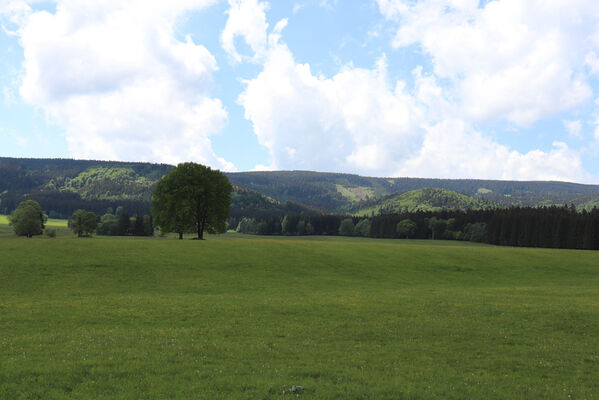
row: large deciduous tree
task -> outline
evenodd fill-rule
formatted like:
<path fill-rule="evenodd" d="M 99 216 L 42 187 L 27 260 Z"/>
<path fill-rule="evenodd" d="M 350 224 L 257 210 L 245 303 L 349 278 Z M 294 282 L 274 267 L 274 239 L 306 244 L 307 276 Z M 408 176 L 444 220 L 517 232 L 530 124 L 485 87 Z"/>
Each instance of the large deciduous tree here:
<path fill-rule="evenodd" d="M 227 177 L 221 172 L 199 164 L 189 162 L 180 164 L 158 182 L 154 191 L 152 202 L 152 212 L 155 226 L 159 227 L 162 232 L 177 232 L 181 240 L 184 233 L 197 232 L 198 239 L 203 239 L 204 232 L 213 233 L 223 233 L 226 229 L 226 220 L 228 216 L 231 203 L 231 195 L 232 187 Z"/>
<path fill-rule="evenodd" d="M 22 202 L 21 202 L 12 214 L 9 219 L 15 233 L 19 236 L 26 236 L 30 238 L 34 235 L 38 235 L 42 234 L 47 217 L 43 212 L 39 203 L 33 200 L 27 200 Z"/>

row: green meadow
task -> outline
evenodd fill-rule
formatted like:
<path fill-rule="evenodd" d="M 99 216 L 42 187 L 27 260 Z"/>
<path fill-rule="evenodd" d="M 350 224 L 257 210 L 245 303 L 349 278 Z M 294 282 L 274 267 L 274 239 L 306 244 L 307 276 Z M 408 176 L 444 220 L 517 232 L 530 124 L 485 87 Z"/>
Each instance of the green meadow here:
<path fill-rule="evenodd" d="M 58 237 L 15 238 L 6 232 L 0 237 L 0 399 L 285 399 L 595 399 L 599 398 L 599 252 L 503 248 L 457 242 L 358 239 L 326 237 L 272 238 L 226 234 L 201 241 L 166 238 L 76 238 L 65 234 Z M 304 386 L 303 392 L 289 393 L 292 384 Z"/>

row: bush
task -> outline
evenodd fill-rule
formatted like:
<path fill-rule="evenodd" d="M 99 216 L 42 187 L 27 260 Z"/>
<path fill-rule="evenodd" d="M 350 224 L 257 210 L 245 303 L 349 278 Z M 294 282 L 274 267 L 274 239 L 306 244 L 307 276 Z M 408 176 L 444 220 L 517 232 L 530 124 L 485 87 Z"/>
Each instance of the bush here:
<path fill-rule="evenodd" d="M 56 236 L 56 229 L 46 229 L 45 231 L 45 235 L 51 238 L 55 238 Z"/>

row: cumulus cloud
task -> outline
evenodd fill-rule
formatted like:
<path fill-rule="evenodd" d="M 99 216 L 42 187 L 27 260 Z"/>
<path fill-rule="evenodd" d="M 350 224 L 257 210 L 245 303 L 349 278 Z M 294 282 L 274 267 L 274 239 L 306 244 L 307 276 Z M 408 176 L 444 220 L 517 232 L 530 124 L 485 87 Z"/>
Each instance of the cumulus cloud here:
<path fill-rule="evenodd" d="M 479 0 L 424 0 L 416 2 L 405 0 L 377 0 L 381 13 L 388 19 L 399 23 L 393 43 L 395 47 L 418 45 L 430 57 L 436 76 L 450 80 L 455 88 L 455 95 L 461 106 L 461 115 L 472 120 L 490 120 L 504 118 L 519 125 L 526 125 L 546 116 L 575 107 L 591 99 L 592 92 L 584 72 L 585 56 L 592 69 L 596 65 L 588 50 L 596 45 L 590 38 L 598 33 L 599 3 L 594 0 L 578 0 L 563 2 L 500 0 L 480 4 Z"/>
<path fill-rule="evenodd" d="M 199 161 L 219 168 L 234 169 L 234 165 L 214 155 L 209 137 L 222 129 L 227 119 L 227 113 L 219 99 L 211 97 L 209 90 L 213 72 L 217 69 L 216 61 L 208 50 L 187 36 L 183 42 L 175 39 L 173 31 L 178 18 L 187 11 L 204 9 L 214 0 L 130 1 L 111 0 L 100 2 L 83 2 L 76 0 L 58 0 L 55 13 L 31 10 L 20 23 L 18 33 L 24 52 L 24 68 L 20 94 L 25 101 L 43 110 L 49 120 L 63 127 L 71 151 L 74 157 L 157 161 L 174 163 L 185 160 Z"/>
<path fill-rule="evenodd" d="M 387 67 L 383 57 L 373 69 L 346 67 L 330 79 L 314 75 L 309 65 L 296 63 L 288 47 L 284 44 L 272 40 L 262 71 L 255 79 L 247 81 L 247 88 L 239 98 L 239 102 L 245 109 L 245 117 L 253 123 L 254 131 L 260 143 L 269 149 L 274 167 L 281 169 L 298 168 L 324 170 L 343 170 L 367 172 L 379 172 L 382 166 L 389 171 L 417 148 L 420 129 L 417 125 L 421 112 L 407 93 L 402 82 L 398 82 L 394 87 L 389 84 L 387 77 Z"/>
<path fill-rule="evenodd" d="M 235 38 L 238 36 L 243 38 L 246 44 L 250 47 L 254 54 L 245 58 L 253 58 L 260 57 L 265 50 L 268 24 L 266 21 L 266 11 L 269 7 L 268 3 L 255 0 L 229 0 L 229 6 L 227 23 L 221 35 L 221 40 L 224 50 L 238 62 L 242 62 L 242 56 L 238 52 L 235 43 Z"/>

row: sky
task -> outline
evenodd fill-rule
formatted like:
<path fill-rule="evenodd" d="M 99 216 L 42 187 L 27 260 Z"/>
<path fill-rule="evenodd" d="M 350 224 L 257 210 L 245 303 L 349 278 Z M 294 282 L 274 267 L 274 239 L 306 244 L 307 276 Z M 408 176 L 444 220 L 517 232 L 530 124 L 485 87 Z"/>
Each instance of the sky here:
<path fill-rule="evenodd" d="M 599 2 L 595 0 L 301 0 L 289 1 L 227 0 L 0 0 L 0 156 L 92 159 L 176 163 L 190 160 L 228 171 L 269 170 L 308 170 L 355 173 L 368 176 L 532 180 L 558 180 L 599 184 Z"/>

